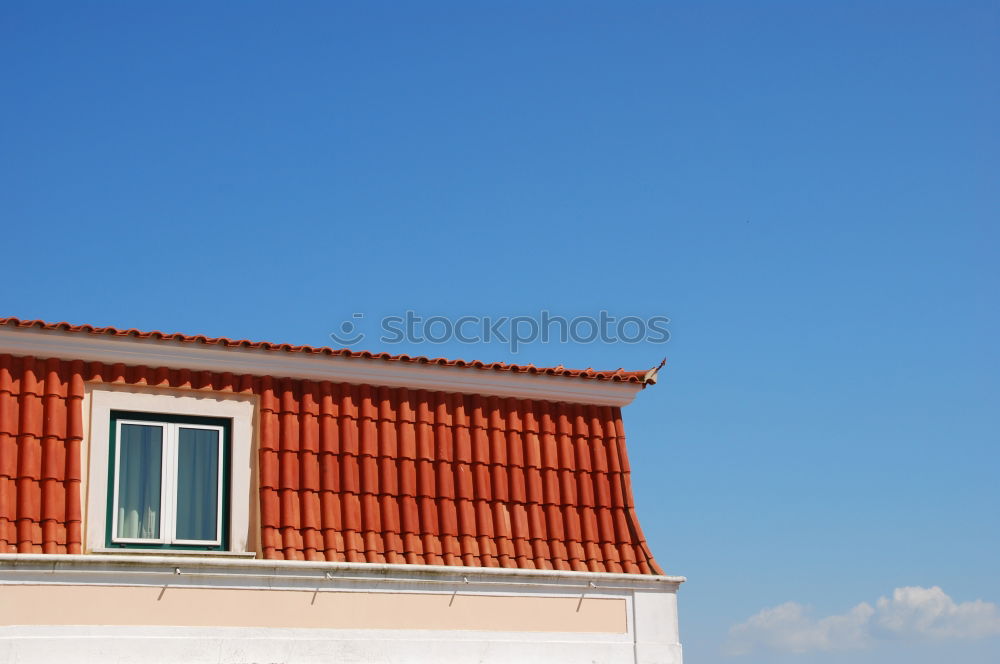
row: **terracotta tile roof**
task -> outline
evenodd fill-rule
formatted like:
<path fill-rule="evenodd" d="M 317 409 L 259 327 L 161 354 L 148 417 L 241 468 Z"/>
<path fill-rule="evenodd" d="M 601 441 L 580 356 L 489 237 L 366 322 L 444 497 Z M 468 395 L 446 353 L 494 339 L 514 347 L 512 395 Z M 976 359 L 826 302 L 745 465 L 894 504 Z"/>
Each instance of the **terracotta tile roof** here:
<path fill-rule="evenodd" d="M 257 394 L 261 399 L 259 479 L 262 554 L 267 558 L 385 562 L 658 573 L 635 518 L 619 408 L 298 380 L 83 362 L 69 358 L 40 360 L 0 355 L 0 551 L 79 552 L 81 548 L 80 497 L 83 382 L 92 381 Z M 641 372 L 578 370 L 426 358 L 106 328 L 3 318 L 0 325 L 274 351 L 320 354 L 644 384 L 655 381 L 655 369 Z"/>
<path fill-rule="evenodd" d="M 43 361 L 0 355 L 0 552 L 81 553 L 81 480 L 80 447 L 83 435 L 82 401 L 85 390 L 81 373 L 70 374 L 68 363 L 55 359 Z"/>
<path fill-rule="evenodd" d="M 461 359 L 431 358 L 423 356 L 398 355 L 303 345 L 277 344 L 268 342 L 244 340 L 234 340 L 223 337 L 212 338 L 201 335 L 192 336 L 176 333 L 149 332 L 132 329 L 125 330 L 111 327 L 96 327 L 89 325 L 75 325 L 64 322 L 49 322 L 38 320 L 23 320 L 12 317 L 0 318 L 0 326 L 58 331 L 105 336 L 172 341 L 222 347 L 334 356 L 393 362 L 404 362 L 497 371 L 567 377 L 606 381 L 645 384 L 655 383 L 657 367 L 635 371 L 627 371 L 621 368 L 612 370 L 572 369 L 561 366 L 551 367 L 537 367 L 531 364 L 522 365 L 497 362 L 466 361 Z"/>
<path fill-rule="evenodd" d="M 620 411 L 615 408 L 379 387 L 263 378 L 260 383 L 261 405 L 260 473 L 262 545 L 265 558 L 482 566 L 662 574 L 652 558 L 635 517 Z"/>
<path fill-rule="evenodd" d="M 157 386 L 197 390 L 257 394 L 260 400 L 259 491 L 262 553 L 265 558 L 483 566 L 662 574 L 645 543 L 635 512 L 619 408 L 209 372 L 0 355 L 0 552 L 78 553 L 81 549 L 81 445 L 84 382 Z"/>

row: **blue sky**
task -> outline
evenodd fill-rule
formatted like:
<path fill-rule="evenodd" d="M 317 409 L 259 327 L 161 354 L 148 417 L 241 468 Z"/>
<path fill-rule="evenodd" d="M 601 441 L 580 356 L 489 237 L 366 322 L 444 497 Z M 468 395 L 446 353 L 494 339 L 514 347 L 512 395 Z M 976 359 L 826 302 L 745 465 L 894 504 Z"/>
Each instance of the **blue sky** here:
<path fill-rule="evenodd" d="M 996 661 L 1000 655 L 1000 554 L 1000 354 L 996 348 L 1000 177 L 1000 10 L 996 2 L 426 3 L 84 3 L 0 6 L 0 237 L 7 268 L 0 286 L 0 315 L 322 345 L 356 311 L 369 323 L 409 309 L 428 315 L 633 315 L 671 318 L 669 344 L 529 344 L 515 355 L 504 344 L 382 344 L 373 333 L 360 346 L 375 350 L 572 366 L 646 368 L 669 356 L 660 384 L 643 392 L 625 412 L 640 518 L 662 566 L 690 578 L 680 593 L 682 636 L 689 661 L 714 664 Z M 886 628 L 903 603 L 875 604 L 898 588 L 938 586 L 957 605 L 930 614 L 938 629 Z M 826 650 L 823 624 L 795 613 L 758 613 L 794 601 L 814 619 L 843 614 L 864 601 L 877 609 L 849 636 L 832 640 L 856 650 Z"/>

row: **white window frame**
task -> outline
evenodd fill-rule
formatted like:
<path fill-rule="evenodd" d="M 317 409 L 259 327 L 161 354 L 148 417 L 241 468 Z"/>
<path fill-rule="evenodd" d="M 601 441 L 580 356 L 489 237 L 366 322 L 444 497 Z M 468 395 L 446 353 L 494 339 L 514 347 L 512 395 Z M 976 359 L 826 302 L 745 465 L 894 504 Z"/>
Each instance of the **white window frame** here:
<path fill-rule="evenodd" d="M 111 538 L 112 543 L 170 545 L 221 546 L 225 507 L 223 503 L 226 453 L 225 448 L 226 444 L 225 427 L 217 425 L 169 422 L 165 421 L 129 419 L 125 417 L 116 418 L 114 472 L 112 480 L 113 492 Z M 159 534 L 159 538 L 127 538 L 118 536 L 118 520 L 121 449 L 121 431 L 124 424 L 144 426 L 155 426 L 162 429 Z M 178 495 L 176 488 L 178 468 L 179 433 L 181 428 L 217 431 L 218 436 L 217 487 L 216 504 L 217 508 L 216 535 L 215 540 L 199 540 L 181 539 L 176 536 L 176 522 Z"/>
<path fill-rule="evenodd" d="M 260 538 L 258 502 L 251 489 L 254 472 L 253 456 L 256 452 L 258 399 L 255 395 L 94 383 L 87 383 L 85 387 L 83 465 L 88 468 L 82 490 L 87 499 L 84 508 L 85 551 L 128 554 L 147 551 L 138 547 L 107 547 L 108 502 L 114 498 L 109 493 L 111 411 L 156 413 L 230 420 L 229 462 L 228 541 L 222 543 L 220 551 L 199 550 L 191 551 L 192 555 L 251 555 L 259 549 Z M 184 549 L 169 550 L 158 546 L 148 551 L 160 553 L 184 553 Z"/>

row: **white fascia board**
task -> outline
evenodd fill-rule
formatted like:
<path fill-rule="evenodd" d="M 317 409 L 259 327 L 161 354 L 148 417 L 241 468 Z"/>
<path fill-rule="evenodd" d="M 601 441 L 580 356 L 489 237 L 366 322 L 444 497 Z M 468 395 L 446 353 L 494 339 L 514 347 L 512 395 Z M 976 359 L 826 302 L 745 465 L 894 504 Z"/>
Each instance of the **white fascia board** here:
<path fill-rule="evenodd" d="M 516 373 L 465 367 L 450 367 L 373 359 L 299 353 L 277 350 L 214 347 L 192 342 L 110 337 L 73 332 L 0 327 L 0 352 L 17 355 L 170 368 L 316 380 L 393 387 L 606 406 L 624 406 L 630 403 L 643 386 L 637 383 L 615 382 L 574 377 Z"/>

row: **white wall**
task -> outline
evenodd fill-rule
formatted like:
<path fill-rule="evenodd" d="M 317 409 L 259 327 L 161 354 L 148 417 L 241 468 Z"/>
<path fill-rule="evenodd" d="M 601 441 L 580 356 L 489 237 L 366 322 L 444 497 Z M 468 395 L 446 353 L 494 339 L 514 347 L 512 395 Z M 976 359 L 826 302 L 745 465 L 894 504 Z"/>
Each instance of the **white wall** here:
<path fill-rule="evenodd" d="M 347 564 L 148 556 L 2 554 L 0 566 L 0 662 L 288 662 L 535 662 L 682 663 L 677 630 L 676 591 L 683 578 L 611 574 L 394 565 Z M 358 628 L 372 623 L 377 629 Z"/>

